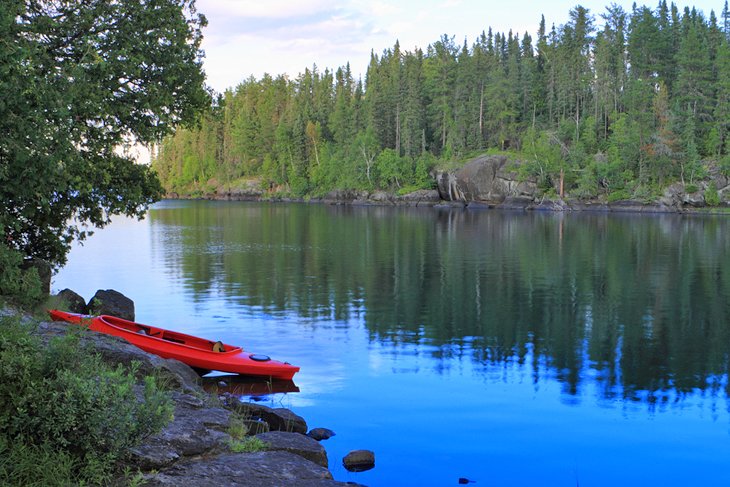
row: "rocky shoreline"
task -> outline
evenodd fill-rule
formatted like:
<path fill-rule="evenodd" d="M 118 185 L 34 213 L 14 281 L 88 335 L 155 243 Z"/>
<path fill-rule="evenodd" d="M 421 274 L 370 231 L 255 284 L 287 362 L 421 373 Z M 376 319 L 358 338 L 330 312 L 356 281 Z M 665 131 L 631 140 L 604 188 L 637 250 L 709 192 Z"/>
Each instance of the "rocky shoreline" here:
<path fill-rule="evenodd" d="M 461 168 L 452 170 L 440 170 L 433 173 L 436 189 L 416 191 L 402 195 L 381 191 L 335 190 L 324 196 L 305 199 L 284 197 L 263 191 L 259 180 L 250 180 L 236 188 L 219 188 L 196 199 L 248 201 L 319 203 L 335 205 L 372 206 L 395 206 L 536 211 L 579 211 L 629 213 L 727 213 L 730 208 L 730 178 L 716 168 L 711 169 L 707 179 L 692 186 L 676 183 L 666 188 L 663 195 L 655 201 L 623 200 L 610 201 L 605 197 L 591 199 L 565 198 L 546 198 L 534 180 L 523 180 L 517 175 L 516 164 L 505 156 L 481 156 L 471 160 Z M 711 185 L 716 189 L 718 203 L 715 207 L 708 204 L 708 195 Z M 166 196 L 172 199 L 188 199 L 193 197 L 172 193 Z"/>
<path fill-rule="evenodd" d="M 334 480 L 330 471 L 327 453 L 321 442 L 335 433 L 322 427 L 310 430 L 304 418 L 285 408 L 272 408 L 253 402 L 244 402 L 239 395 L 214 388 L 210 393 L 204 389 L 201 379 L 190 367 L 176 360 L 166 359 L 145 352 L 120 338 L 96 333 L 81 334 L 81 346 L 95 351 L 110 365 L 139 363 L 137 373 L 141 382 L 145 376 L 154 375 L 167 385 L 174 405 L 174 418 L 161 432 L 146 439 L 142 444 L 132 448 L 126 466 L 140 473 L 140 486 L 199 486 L 286 487 L 305 486 L 320 487 L 358 485 Z M 65 335 L 73 325 L 43 320 L 34 330 L 44 344 L 54 337 Z M 237 452 L 236 445 L 242 429 L 245 439 L 255 438 L 261 447 L 252 452 Z M 17 314 L 12 310 L 0 309 L 4 315 Z M 142 397 L 143 386 L 139 383 L 137 397 Z M 114 484 L 125 485 L 124 478 Z M 104 291 L 108 297 L 116 292 Z M 107 299 L 106 305 L 117 306 Z M 350 469 L 344 458 L 345 468 Z"/>

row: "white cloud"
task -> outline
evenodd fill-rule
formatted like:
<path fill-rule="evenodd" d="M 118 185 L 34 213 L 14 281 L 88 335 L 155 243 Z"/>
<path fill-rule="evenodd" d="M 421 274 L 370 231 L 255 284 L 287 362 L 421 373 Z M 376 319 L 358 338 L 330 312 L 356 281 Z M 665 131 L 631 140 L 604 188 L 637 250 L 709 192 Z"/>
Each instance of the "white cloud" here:
<path fill-rule="evenodd" d="M 315 13 L 332 9 L 332 3 L 325 0 L 268 0 L 264 1 L 258 0 L 202 0 L 197 3 L 198 9 L 207 16 L 216 17 L 221 16 L 243 18 L 266 18 L 277 19 L 306 16 Z"/>
<path fill-rule="evenodd" d="M 530 33 L 534 37 L 542 13 L 549 26 L 553 23 L 560 25 L 568 20 L 568 11 L 575 6 L 576 0 L 513 0 L 508 3 L 501 0 L 346 0 L 339 2 L 324 0 L 197 0 L 197 9 L 208 17 L 209 25 L 205 32 L 203 48 L 208 55 L 204 63 L 211 87 L 219 91 L 235 86 L 250 75 L 260 77 L 265 72 L 274 75 L 285 73 L 294 78 L 307 67 L 317 64 L 320 69 L 339 67 L 350 61 L 354 75 L 364 74 L 372 51 L 379 54 L 399 40 L 403 50 L 425 49 L 443 34 L 455 37 L 455 42 L 460 45 L 465 37 L 470 45 L 481 32 L 491 27 L 498 32 Z M 604 11 L 607 0 L 582 0 L 581 4 L 597 15 Z M 695 5 L 707 12 L 713 7 L 722 8 L 715 0 L 696 0 Z M 633 0 L 615 0 L 629 11 Z"/>

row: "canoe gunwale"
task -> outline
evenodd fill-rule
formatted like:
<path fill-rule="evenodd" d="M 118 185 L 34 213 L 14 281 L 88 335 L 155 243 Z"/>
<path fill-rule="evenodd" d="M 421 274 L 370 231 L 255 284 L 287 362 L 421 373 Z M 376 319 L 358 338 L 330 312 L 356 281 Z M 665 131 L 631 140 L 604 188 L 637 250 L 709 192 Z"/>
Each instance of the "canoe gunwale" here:
<path fill-rule="evenodd" d="M 224 344 L 224 348 L 229 348 L 223 352 L 216 352 L 212 350 L 212 346 L 215 342 L 190 335 L 172 331 L 157 327 L 153 327 L 139 323 L 126 320 L 108 315 L 101 315 L 90 318 L 101 321 L 104 325 L 115 329 L 136 339 L 143 338 L 146 340 L 154 340 L 166 346 L 176 346 L 207 353 L 216 356 L 224 356 L 238 354 L 244 352 L 243 348 L 228 344 Z M 164 338 L 165 333 L 197 341 L 204 340 L 210 343 L 211 349 L 190 345 L 187 343 Z M 147 334 L 141 335 L 122 326 L 117 325 L 109 321 L 110 317 L 112 321 L 120 320 L 133 325 L 139 329 L 154 330 L 159 330 L 159 336 L 156 334 Z"/>

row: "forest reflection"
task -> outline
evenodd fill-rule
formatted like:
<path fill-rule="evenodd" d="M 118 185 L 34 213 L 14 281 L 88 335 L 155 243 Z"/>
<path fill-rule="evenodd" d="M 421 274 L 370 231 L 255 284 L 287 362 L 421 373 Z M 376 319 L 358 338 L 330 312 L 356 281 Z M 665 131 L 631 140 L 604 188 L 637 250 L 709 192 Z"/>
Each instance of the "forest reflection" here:
<path fill-rule="evenodd" d="M 345 325 L 354 318 L 363 319 L 371 340 L 396 347 L 402 344 L 423 345 L 437 362 L 466 357 L 486 373 L 496 366 L 516 363 L 530 371 L 535 382 L 546 373 L 559 380 L 566 394 L 576 395 L 590 382 L 601 398 L 655 402 L 674 400 L 692 392 L 726 396 L 730 346 L 729 221 L 719 217 L 640 215 L 568 214 L 389 208 L 364 208 L 312 205 L 191 202 L 152 210 L 153 248 L 171 273 L 179 274 L 194 299 L 202 302 L 212 293 L 224 296 L 232 305 L 251 307 L 273 315 L 296 315 L 312 326 L 335 321 Z"/>

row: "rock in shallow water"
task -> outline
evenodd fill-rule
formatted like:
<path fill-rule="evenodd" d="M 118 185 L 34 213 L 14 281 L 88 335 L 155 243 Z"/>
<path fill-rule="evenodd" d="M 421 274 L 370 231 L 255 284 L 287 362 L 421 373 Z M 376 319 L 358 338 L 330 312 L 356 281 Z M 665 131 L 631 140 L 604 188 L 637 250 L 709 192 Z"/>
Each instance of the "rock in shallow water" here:
<path fill-rule="evenodd" d="M 335 431 L 325 428 L 314 428 L 307 433 L 307 437 L 308 436 L 318 441 L 326 440 L 336 435 Z"/>
<path fill-rule="evenodd" d="M 348 471 L 355 472 L 360 472 L 372 469 L 375 465 L 375 461 L 374 452 L 367 450 L 355 450 L 347 454 L 343 459 L 343 465 Z"/>

